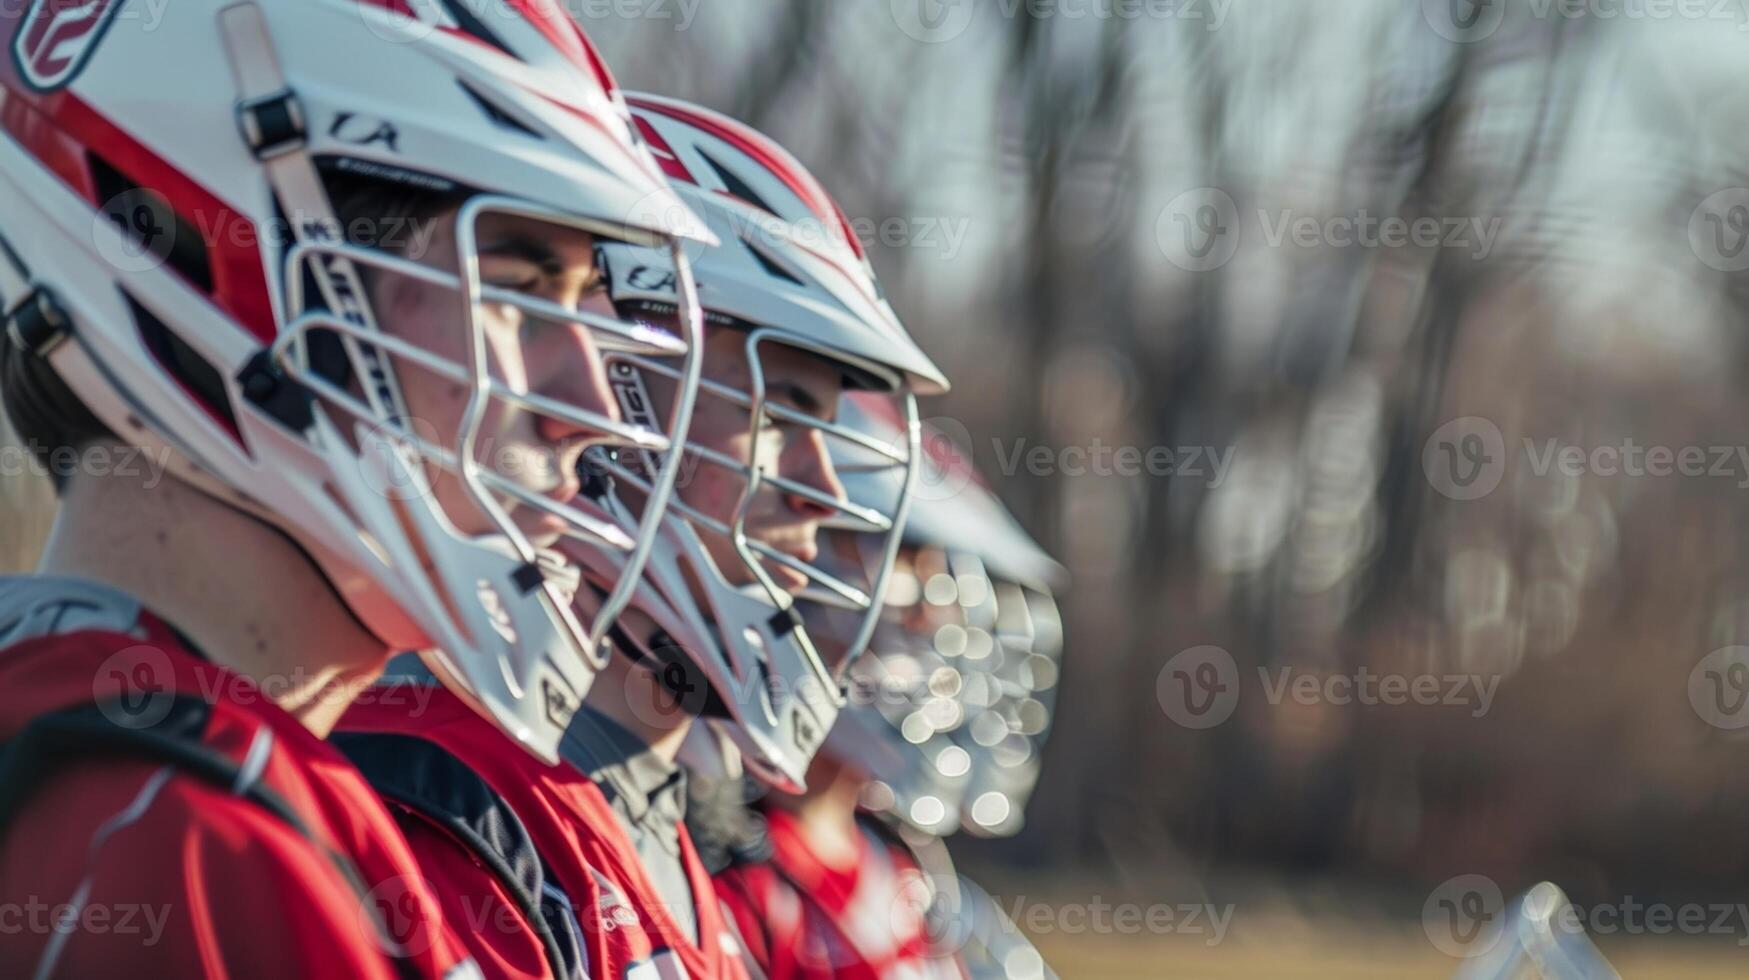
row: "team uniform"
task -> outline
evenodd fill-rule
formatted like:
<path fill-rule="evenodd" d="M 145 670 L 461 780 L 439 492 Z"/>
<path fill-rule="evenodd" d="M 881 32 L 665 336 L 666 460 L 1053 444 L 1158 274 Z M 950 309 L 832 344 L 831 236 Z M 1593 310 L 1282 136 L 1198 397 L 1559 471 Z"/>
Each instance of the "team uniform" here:
<path fill-rule="evenodd" d="M 0 845 L 0 905 L 26 916 L 0 929 L 0 959 L 11 976 L 51 976 L 459 978 L 480 975 L 443 919 L 390 815 L 352 765 L 241 676 L 211 663 L 167 625 L 120 593 L 83 582 L 35 578 L 0 580 L 0 729 L 4 843 Z"/>
<path fill-rule="evenodd" d="M 631 589 L 679 467 L 652 473 L 644 522 L 621 522 L 575 492 L 572 480 L 463 463 L 477 444 L 511 432 L 517 449 L 574 465 L 582 443 L 665 452 L 678 433 L 625 425 L 590 382 L 603 366 L 594 345 L 559 342 L 584 333 L 678 373 L 680 399 L 696 388 L 694 281 L 681 260 L 663 291 L 675 330 L 650 330 L 573 302 L 570 276 L 482 277 L 482 252 L 508 244 L 554 250 L 564 273 L 593 271 L 585 244 L 596 234 L 672 251 L 714 238 L 668 188 L 659 166 L 633 134 L 616 84 L 578 24 L 553 0 L 444 4 L 373 0 L 177 0 L 146 20 L 122 0 L 33 0 L 0 9 L 0 336 L 8 409 L 23 435 L 57 454 L 114 439 L 163 458 L 165 475 L 281 534 L 359 626 L 363 652 L 419 649 L 482 720 L 477 738 L 549 760 L 595 674 L 596 634 L 611 621 L 571 608 L 577 567 L 541 544 L 555 528 L 616 555 Z M 80 584 L 33 582 L 0 611 L 1 772 L 0 972 L 9 976 L 476 977 L 390 813 L 357 769 L 244 676 L 221 667 L 124 596 Z M 280 584 L 201 567 L 215 609 Z M 320 671 L 356 651 L 277 651 L 287 671 Z M 445 229 L 433 255 L 401 237 L 408 224 Z M 135 907 L 158 917 L 146 938 L 115 919 Z M 488 363 L 533 365 L 515 386 L 495 377 Z M 502 904 L 467 908 L 464 929 L 498 918 Z M 560 329 L 500 331 L 514 314 Z M 514 873 L 497 893 L 500 903 L 522 898 Z M 124 504 L 152 490 L 112 482 Z M 445 393 L 451 384 L 475 389 L 465 407 Z M 449 494 L 459 468 L 476 493 Z M 77 492 L 62 517 L 89 518 Z M 48 925 L 16 921 L 48 904 Z M 382 280 L 406 303 L 382 304 Z M 118 563 L 117 582 L 147 573 Z"/>
<path fill-rule="evenodd" d="M 633 842 L 601 788 L 571 764 L 545 765 L 514 744 L 446 690 L 431 688 L 429 703 L 416 712 L 390 698 L 365 698 L 344 717 L 337 740 L 393 803 L 415 854 L 447 907 L 482 906 L 504 892 L 504 868 L 524 868 L 523 890 L 535 903 L 515 920 L 501 919 L 467 937 L 474 955 L 493 976 L 543 976 L 542 967 L 557 975 L 613 980 L 687 977 L 699 980 L 740 980 L 746 976 L 738 943 L 727 929 L 709 875 L 682 827 L 677 842 L 694 901 L 697 942 L 649 878 Z M 468 822 L 468 808 L 455 799 L 471 798 L 473 812 L 493 815 L 473 825 L 493 828 L 490 833 L 454 829 Z M 409 792 L 409 781 L 426 787 L 472 785 L 470 792 Z M 558 962 L 533 963 L 527 951 L 545 946 L 554 950 Z"/>
<path fill-rule="evenodd" d="M 838 866 L 822 859 L 810 848 L 795 817 L 775 807 L 766 812 L 768 847 L 762 860 L 739 860 L 717 875 L 716 883 L 751 957 L 771 980 L 813 980 L 817 978 L 860 978 L 870 980 L 957 980 L 967 975 L 952 952 L 935 948 L 924 912 L 929 887 L 917 863 L 903 844 L 869 821 L 860 821 L 857 858 Z"/>

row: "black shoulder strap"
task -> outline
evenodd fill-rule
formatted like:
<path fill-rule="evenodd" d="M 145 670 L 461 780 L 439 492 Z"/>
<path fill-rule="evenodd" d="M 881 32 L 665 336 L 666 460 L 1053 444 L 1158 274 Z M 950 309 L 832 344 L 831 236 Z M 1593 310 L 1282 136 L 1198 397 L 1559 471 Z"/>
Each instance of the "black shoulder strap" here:
<path fill-rule="evenodd" d="M 390 931 L 380 919 L 380 909 L 366 900 L 367 888 L 351 860 L 315 838 L 304 821 L 282 796 L 258 780 L 245 778 L 240 764 L 204 743 L 204 733 L 212 715 L 212 705 L 194 695 L 174 694 L 165 714 L 153 724 L 135 724 L 142 719 L 134 707 L 115 700 L 80 705 L 37 716 L 0 749 L 0 835 L 48 777 L 84 760 L 113 756 L 129 756 L 159 762 L 179 772 L 222 788 L 267 810 L 324 853 L 376 919 L 382 950 L 394 949 Z M 391 956 L 402 976 L 418 976 L 411 962 L 400 956 Z"/>
<path fill-rule="evenodd" d="M 330 741 L 353 761 L 378 794 L 446 830 L 465 845 L 495 875 L 540 938 L 555 977 L 583 979 L 587 974 L 583 949 L 570 900 L 554 882 L 523 823 L 506 801 L 475 771 L 438 744 L 417 736 L 391 733 L 338 732 Z"/>

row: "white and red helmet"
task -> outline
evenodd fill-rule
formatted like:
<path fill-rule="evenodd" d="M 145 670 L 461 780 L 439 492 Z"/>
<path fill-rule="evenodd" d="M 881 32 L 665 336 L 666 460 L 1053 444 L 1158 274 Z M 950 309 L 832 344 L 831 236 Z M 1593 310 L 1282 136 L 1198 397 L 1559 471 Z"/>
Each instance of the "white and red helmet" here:
<path fill-rule="evenodd" d="M 857 537 L 871 561 L 837 562 L 829 555 L 806 559 L 769 546 L 746 533 L 744 509 L 728 522 L 690 506 L 678 493 L 632 606 L 656 625 L 652 635 L 626 635 L 635 654 L 659 665 L 683 701 L 690 696 L 739 747 L 747 767 L 775 786 L 800 789 L 809 762 L 830 729 L 841 704 L 842 667 L 873 628 L 882 588 L 908 504 L 909 475 L 917 457 L 915 395 L 945 391 L 946 379 L 903 329 L 843 214 L 818 181 L 774 141 L 733 120 L 696 106 L 651 96 L 630 95 L 633 120 L 684 201 L 704 219 L 721 245 L 691 248 L 707 331 L 734 331 L 744 339 L 752 376 L 745 391 L 707 378 L 698 387 L 701 409 L 714 401 L 746 410 L 754 433 L 765 418 L 817 431 L 833 450 L 859 453 L 858 465 L 892 475 L 873 497 L 840 499 L 689 441 L 686 463 L 738 473 L 747 488 L 742 505 L 763 484 L 831 510 L 825 523 Z M 889 438 L 875 439 L 853 428 L 768 403 L 761 363 L 773 346 L 804 351 L 842 368 L 856 397 L 879 400 L 896 423 Z M 653 250 L 617 246 L 606 250 L 614 299 L 623 315 L 660 317 L 667 312 L 669 258 Z M 835 650 L 822 651 L 804 623 L 809 607 L 831 607 L 854 622 Z M 608 354 L 609 378 L 635 392 L 637 377 L 673 371 L 644 357 Z M 808 584 L 795 594 L 778 587 L 765 567 L 768 562 L 801 575 Z M 736 570 L 720 566 L 704 542 L 711 538 L 734 542 Z M 608 467 L 615 479 L 642 487 L 646 478 L 623 457 Z M 609 579 L 618 574 L 613 555 L 579 559 Z"/>
<path fill-rule="evenodd" d="M 922 439 L 934 450 L 925 454 L 918 493 L 905 528 L 903 553 L 884 594 L 884 614 L 867 649 L 850 667 L 852 703 L 842 713 L 823 750 L 867 775 L 863 804 L 936 837 L 963 829 L 980 836 L 1006 836 L 1017 831 L 1040 771 L 1040 753 L 1048 733 L 1060 673 L 1063 633 L 1053 596 L 1068 575 L 1021 527 L 961 452 L 944 436 L 925 427 Z M 847 485 L 881 476 L 851 473 Z M 881 429 L 878 419 L 857 419 L 853 422 Z"/>
<path fill-rule="evenodd" d="M 590 502 L 553 500 L 514 484 L 470 452 L 482 409 L 499 405 L 598 433 L 604 441 L 661 451 L 680 432 L 656 433 L 493 377 L 481 352 L 481 304 L 502 304 L 568 328 L 586 327 L 599 345 L 672 360 L 682 377 L 696 376 L 696 314 L 682 240 L 712 240 L 635 137 L 615 84 L 584 36 L 554 0 L 184 0 L 153 6 L 110 0 L 33 0 L 0 11 L 0 220 L 0 288 L 14 342 L 39 351 L 88 408 L 120 438 L 170 450 L 174 472 L 281 528 L 312 556 L 355 613 L 389 648 L 422 650 L 435 671 L 533 753 L 548 759 L 593 677 L 616 598 L 589 624 L 570 608 L 576 569 L 532 543 L 508 515 L 519 507 L 555 515 L 571 536 L 621 555 L 631 579 L 653 539 L 670 470 L 656 476 L 657 502 L 630 531 Z M 481 216 L 507 214 L 673 253 L 679 329 L 664 333 L 481 284 L 472 245 Z M 453 273 L 345 241 L 329 191 L 338 180 L 455 197 L 459 204 Z M 448 360 L 378 330 L 359 269 L 404 277 L 453 300 L 468 357 Z M 470 406 L 456 432 L 422 433 L 403 416 L 396 373 L 410 365 L 468 386 Z M 424 487 L 433 471 L 458 478 L 497 532 L 463 535 Z M 343 353 L 338 366 L 318 367 L 316 336 Z"/>

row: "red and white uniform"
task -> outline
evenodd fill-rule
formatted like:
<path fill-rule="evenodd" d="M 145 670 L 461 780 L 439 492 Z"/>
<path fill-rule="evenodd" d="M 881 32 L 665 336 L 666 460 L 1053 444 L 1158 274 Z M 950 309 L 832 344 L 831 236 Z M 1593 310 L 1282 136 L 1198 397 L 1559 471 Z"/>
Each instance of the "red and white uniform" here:
<path fill-rule="evenodd" d="M 141 611 L 131 625 L 28 635 L 0 651 L 1 795 L 6 796 L 0 862 L 0 962 L 6 975 L 67 977 L 454 978 L 479 976 L 461 944 L 447 928 L 393 819 L 357 771 L 343 757 L 261 693 L 248 679 L 204 660 L 158 619 Z M 70 737 L 50 723 L 70 719 L 87 725 Z M 161 753 L 136 736 L 175 744 Z"/>
<path fill-rule="evenodd" d="M 428 702 L 415 711 L 395 699 L 361 699 L 342 720 L 341 728 L 349 734 L 412 736 L 437 745 L 486 782 L 514 812 L 531 840 L 550 883 L 562 892 L 574 913 L 587 976 L 600 980 L 746 980 L 739 945 L 727 929 L 710 877 L 682 827 L 682 857 L 695 899 L 699 940 L 696 944 L 664 910 L 663 898 L 644 872 L 633 843 L 602 792 L 584 773 L 565 763 L 550 767 L 531 756 L 446 690 L 431 687 Z M 482 907 L 501 891 L 497 877 L 470 853 L 470 845 L 418 812 L 400 814 L 413 849 L 446 906 Z M 528 929 L 493 927 L 469 935 L 475 957 L 492 973 L 494 965 L 528 961 L 527 951 L 539 945 Z M 531 973 L 510 970 L 503 975 L 524 976 Z"/>
<path fill-rule="evenodd" d="M 955 957 L 932 947 L 923 911 L 927 887 L 920 869 L 907 851 L 863 827 L 857 859 L 842 865 L 828 864 L 811 850 L 794 815 L 774 807 L 766 812 L 771 853 L 769 861 L 736 864 L 716 876 L 717 891 L 733 916 L 750 955 L 771 980 L 813 980 L 817 978 L 857 978 L 867 980 L 959 980 L 966 975 Z"/>

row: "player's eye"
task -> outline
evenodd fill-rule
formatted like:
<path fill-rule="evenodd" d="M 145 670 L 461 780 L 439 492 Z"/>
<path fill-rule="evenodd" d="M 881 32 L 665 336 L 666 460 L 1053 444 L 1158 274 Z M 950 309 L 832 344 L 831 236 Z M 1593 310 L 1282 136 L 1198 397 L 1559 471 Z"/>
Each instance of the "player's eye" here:
<path fill-rule="evenodd" d="M 539 289 L 545 276 L 543 269 L 535 263 L 515 258 L 483 257 L 480 266 L 481 282 L 491 286 L 518 292 L 531 293 Z"/>
<path fill-rule="evenodd" d="M 608 276 L 602 267 L 597 265 L 579 289 L 579 299 L 586 299 L 598 297 L 606 292 L 608 287 Z"/>

